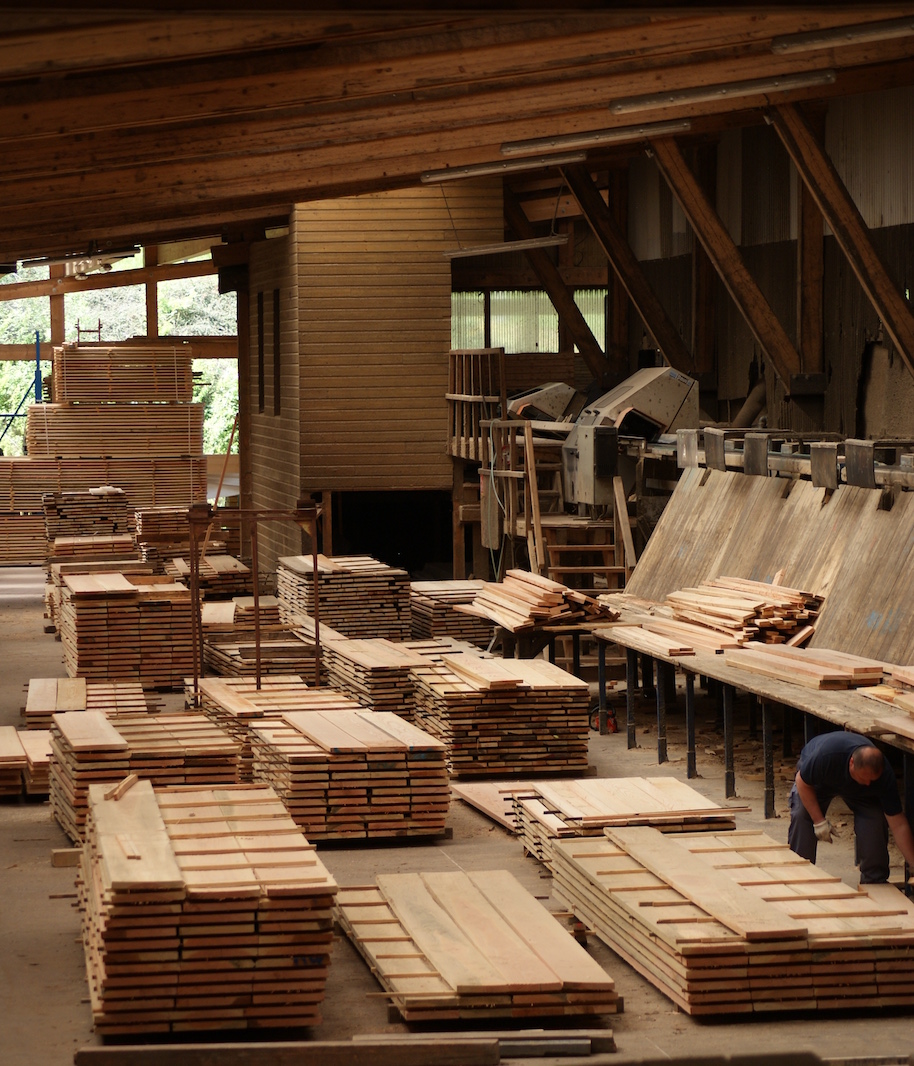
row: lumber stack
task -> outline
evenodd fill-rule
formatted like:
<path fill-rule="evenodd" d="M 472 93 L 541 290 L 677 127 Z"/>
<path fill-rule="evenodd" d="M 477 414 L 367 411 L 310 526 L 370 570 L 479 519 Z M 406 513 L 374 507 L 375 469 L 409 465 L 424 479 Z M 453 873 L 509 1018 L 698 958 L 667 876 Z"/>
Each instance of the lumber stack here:
<path fill-rule="evenodd" d="M 124 346 L 83 345 L 70 343 L 55 347 L 51 384 L 53 400 L 58 403 L 81 401 L 108 401 L 132 403 L 138 400 L 157 401 L 190 402 L 193 391 L 192 350 L 188 344 L 128 347 Z"/>
<path fill-rule="evenodd" d="M 285 627 L 260 631 L 260 676 L 275 674 L 298 674 L 312 683 L 315 679 L 316 659 L 316 648 L 314 644 L 303 639 L 296 630 Z M 237 629 L 230 632 L 216 631 L 205 631 L 203 649 L 205 670 L 222 677 L 233 676 L 249 676 L 256 674 L 257 648 L 254 631 L 250 629 Z"/>
<path fill-rule="evenodd" d="M 21 794 L 23 786 L 23 774 L 27 765 L 27 757 L 20 740 L 18 731 L 12 726 L 0 726 L 0 796 L 17 796 Z"/>
<path fill-rule="evenodd" d="M 398 641 L 410 639 L 410 619 L 409 576 L 407 571 L 389 566 L 368 556 L 318 556 L 317 590 L 314 581 L 312 556 L 295 556 L 279 558 L 277 570 L 277 592 L 285 620 L 297 624 L 303 615 L 314 618 L 316 593 L 321 625 L 327 624 L 345 637 L 382 637 Z"/>
<path fill-rule="evenodd" d="M 798 648 L 781 645 L 753 645 L 724 651 L 725 664 L 748 672 L 815 689 L 831 690 L 881 684 L 887 664 L 878 661 L 830 649 L 816 649 Z"/>
<path fill-rule="evenodd" d="M 365 960 L 405 1022 L 607 1014 L 621 1009 L 612 979 L 525 888 L 506 870 L 493 870 L 469 873 L 455 872 L 379 875 L 376 886 L 338 889 L 337 908 L 340 925 Z"/>
<path fill-rule="evenodd" d="M 707 1015 L 770 1011 L 843 1011 L 860 1008 L 911 1006 L 914 1002 L 914 906 L 892 885 L 847 886 L 760 831 L 664 835 L 650 827 L 606 829 L 607 840 L 555 841 L 553 892 L 607 944 L 688 1014 Z"/>
<path fill-rule="evenodd" d="M 133 534 L 135 530 L 135 511 L 123 489 L 108 484 L 81 491 L 57 492 L 44 492 L 42 502 L 45 519 L 47 539 L 52 544 L 57 537 L 78 536 L 89 536 L 99 534 Z"/>
<path fill-rule="evenodd" d="M 285 712 L 280 719 L 263 720 L 252 728 L 253 777 L 271 785 L 310 840 L 377 839 L 443 835 L 449 803 L 449 782 L 443 744 L 390 712 L 359 710 Z M 322 693 L 316 688 L 309 695 Z"/>
<path fill-rule="evenodd" d="M 799 638 L 800 633 L 806 630 L 818 615 L 823 599 L 815 594 L 778 585 L 732 577 L 720 577 L 695 587 L 686 588 L 667 594 L 664 602 L 672 611 L 674 618 L 719 631 L 743 644 L 750 640 L 768 643 L 782 643 Z"/>
<path fill-rule="evenodd" d="M 180 689 L 186 676 L 194 670 L 191 592 L 182 585 L 152 578 L 145 582 L 141 576 L 112 573 L 64 574 L 58 626 L 63 644 L 65 666 L 70 676 L 82 676 L 93 679 L 134 679 L 147 688 Z"/>
<path fill-rule="evenodd" d="M 51 734 L 49 729 L 43 730 L 19 731 L 18 738 L 26 755 L 26 764 L 23 770 L 23 781 L 26 795 L 48 795 L 50 787 Z"/>
<path fill-rule="evenodd" d="M 494 625 L 491 619 L 468 614 L 454 609 L 459 604 L 472 604 L 486 583 L 480 580 L 443 580 L 439 581 L 415 581 L 410 583 L 410 603 L 411 635 L 413 639 L 448 637 L 467 641 L 481 648 L 487 648 L 493 637 Z"/>
<path fill-rule="evenodd" d="M 538 627 L 563 625 L 573 623 L 597 623 L 618 618 L 618 613 L 596 599 L 551 579 L 519 569 L 507 570 L 503 582 L 484 582 L 472 602 L 454 606 L 457 611 L 488 619 L 505 629 L 514 632 L 528 631 Z"/>
<path fill-rule="evenodd" d="M 198 582 L 201 593 L 209 599 L 223 599 L 251 593 L 253 589 L 253 578 L 250 568 L 240 560 L 228 555 L 208 554 L 200 560 L 198 572 Z M 191 583 L 191 566 L 189 558 L 175 557 L 163 563 L 165 573 L 174 580 L 182 582 L 189 588 Z"/>
<path fill-rule="evenodd" d="M 31 678 L 28 685 L 26 703 L 22 710 L 27 730 L 50 730 L 53 714 L 66 711 L 102 711 L 109 719 L 124 714 L 133 716 L 150 712 L 152 708 L 141 685 L 135 682 L 88 682 L 85 677 L 63 678 Z"/>
<path fill-rule="evenodd" d="M 602 837 L 607 826 L 650 825 L 665 833 L 735 828 L 734 814 L 737 809 L 745 812 L 748 808 L 721 807 L 686 784 L 670 777 L 648 778 L 589 779 L 528 782 L 524 788 L 511 791 L 515 828 L 526 850 L 551 870 L 554 840 L 572 837 Z"/>
<path fill-rule="evenodd" d="M 261 678 L 259 688 L 255 677 L 249 676 L 199 679 L 196 697 L 201 710 L 239 745 L 239 781 L 251 781 L 253 776 L 253 761 L 251 728 L 264 718 L 279 718 L 284 712 L 300 709 L 304 698 L 310 690 L 306 682 L 298 675 L 276 675 Z M 318 689 L 323 699 L 329 698 L 329 705 L 351 709 L 355 706 L 352 701 L 328 690 Z M 186 689 L 186 701 L 191 706 L 195 695 Z"/>
<path fill-rule="evenodd" d="M 44 518 L 41 514 L 15 514 L 0 514 L 0 565 L 44 565 L 47 560 L 47 547 Z"/>
<path fill-rule="evenodd" d="M 545 660 L 494 659 L 476 651 L 447 653 L 439 646 L 423 647 L 415 641 L 408 644 L 428 661 L 412 669 L 416 698 L 415 724 L 447 744 L 450 771 L 454 776 L 553 773 L 584 769 L 587 764 L 590 695 L 587 683 Z"/>
<path fill-rule="evenodd" d="M 47 567 L 47 580 L 45 588 L 45 616 L 50 622 L 51 631 L 60 631 L 60 605 L 64 595 L 66 574 L 102 574 L 121 573 L 130 578 L 136 575 L 146 577 L 153 577 L 153 566 L 140 561 L 109 559 L 91 559 L 54 562 Z"/>
<path fill-rule="evenodd" d="M 321 1021 L 320 1004 L 324 997 L 332 943 L 332 907 L 337 885 L 269 786 L 154 790 L 149 781 L 140 781 L 121 794 L 101 784 L 90 787 L 86 836 L 77 885 L 94 1028 L 101 1035 L 314 1026 Z"/>
<path fill-rule="evenodd" d="M 76 458 L 114 457 L 121 458 L 143 458 L 149 456 L 203 456 L 203 405 L 199 403 L 79 403 L 32 404 L 28 409 L 26 419 L 26 443 L 29 457 Z"/>
<path fill-rule="evenodd" d="M 355 639 L 331 638 L 322 643 L 322 661 L 326 669 L 329 683 L 337 689 L 350 695 L 363 706 L 376 711 L 389 711 L 400 715 L 409 721 L 413 719 L 415 705 L 414 686 L 411 671 L 415 666 L 423 666 L 427 660 L 406 644 L 392 642 L 383 638 L 369 639 Z"/>
<path fill-rule="evenodd" d="M 112 783 L 134 774 L 159 786 L 233 784 L 238 782 L 239 745 L 205 715 L 184 712 L 109 719 L 101 712 L 62 712 L 53 716 L 51 731 L 50 791 L 52 812 L 64 831 L 76 842 L 83 838 L 89 787 L 95 783 Z"/>

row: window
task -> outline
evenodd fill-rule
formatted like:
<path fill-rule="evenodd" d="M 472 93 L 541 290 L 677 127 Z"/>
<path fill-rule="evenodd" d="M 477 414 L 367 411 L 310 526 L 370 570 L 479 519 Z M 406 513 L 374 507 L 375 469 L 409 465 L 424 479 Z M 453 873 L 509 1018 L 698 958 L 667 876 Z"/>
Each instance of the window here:
<path fill-rule="evenodd" d="M 476 292 L 456 292 L 452 294 L 452 349 L 472 349 L 502 346 L 507 354 L 542 352 L 559 352 L 558 316 L 547 294 L 542 291 L 495 291 L 490 293 Z M 575 290 L 574 298 L 597 341 L 604 346 L 606 323 L 605 309 L 607 289 Z"/>

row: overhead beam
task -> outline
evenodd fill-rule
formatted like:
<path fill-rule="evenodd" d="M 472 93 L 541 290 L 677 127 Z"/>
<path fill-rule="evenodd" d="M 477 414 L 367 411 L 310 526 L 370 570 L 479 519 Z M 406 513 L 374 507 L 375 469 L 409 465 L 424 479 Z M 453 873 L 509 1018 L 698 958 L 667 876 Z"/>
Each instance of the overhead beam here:
<path fill-rule="evenodd" d="M 532 268 L 555 308 L 560 320 L 566 328 L 594 377 L 601 381 L 608 368 L 605 355 L 573 298 L 573 293 L 565 283 L 560 272 L 544 248 L 530 248 L 525 253 Z M 518 200 L 506 186 L 504 192 L 504 215 L 508 225 L 520 239 L 534 238 L 538 234 L 527 218 Z"/>
<path fill-rule="evenodd" d="M 685 161 L 683 156 L 672 137 L 650 141 L 651 151 L 661 173 L 679 202 L 695 233 L 768 360 L 789 393 L 791 377 L 801 370 L 799 355 L 746 266 L 732 238 Z"/>
<path fill-rule="evenodd" d="M 771 110 L 771 122 L 849 262 L 860 284 L 879 316 L 883 326 L 910 372 L 914 375 L 914 317 L 873 243 L 867 226 L 835 167 L 804 117 L 794 105 L 782 105 Z"/>
<path fill-rule="evenodd" d="M 594 234 L 647 328 L 672 367 L 689 374 L 693 367 L 693 359 L 666 311 L 651 287 L 619 224 L 605 203 L 588 170 L 578 163 L 561 168 L 567 183 L 578 202 Z"/>
<path fill-rule="evenodd" d="M 143 284 L 147 285 L 163 281 L 211 275 L 217 273 L 217 268 L 211 259 L 194 262 L 147 267 L 89 275 L 84 278 L 57 276 L 46 280 L 10 283 L 0 286 L 0 302 L 47 296 L 53 297 L 71 293 Z"/>

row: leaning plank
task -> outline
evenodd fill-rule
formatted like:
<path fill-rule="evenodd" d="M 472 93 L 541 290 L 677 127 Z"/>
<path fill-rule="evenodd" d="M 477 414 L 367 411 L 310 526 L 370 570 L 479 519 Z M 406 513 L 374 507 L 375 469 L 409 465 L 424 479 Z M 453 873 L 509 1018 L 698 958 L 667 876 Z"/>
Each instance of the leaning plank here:
<path fill-rule="evenodd" d="M 708 864 L 670 841 L 654 828 L 648 827 L 607 828 L 606 835 L 645 867 L 696 904 L 706 910 L 726 926 L 747 939 L 795 938 L 805 934 L 803 924 L 778 911 L 740 886 L 710 881 Z"/>

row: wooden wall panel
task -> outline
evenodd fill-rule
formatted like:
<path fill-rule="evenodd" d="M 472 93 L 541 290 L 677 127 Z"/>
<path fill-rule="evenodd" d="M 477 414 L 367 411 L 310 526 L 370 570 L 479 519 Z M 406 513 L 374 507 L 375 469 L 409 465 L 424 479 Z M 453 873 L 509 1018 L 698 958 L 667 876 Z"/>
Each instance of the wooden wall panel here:
<path fill-rule="evenodd" d="M 295 271 L 294 247 L 288 237 L 282 237 L 252 245 L 250 265 L 251 343 L 251 377 L 247 385 L 252 395 L 252 459 L 254 508 L 292 508 L 300 497 L 299 453 L 298 290 L 294 283 Z M 260 525 L 258 537 L 260 572 L 273 571 L 279 556 L 302 553 L 301 531 L 292 522 L 271 522 Z M 274 414 L 274 293 L 279 290 L 280 388 L 279 414 Z M 262 293 L 264 364 L 263 411 L 259 411 L 259 293 Z"/>
<path fill-rule="evenodd" d="M 447 358 L 450 347 L 451 270 L 444 251 L 504 239 L 500 181 L 487 179 L 295 206 L 289 235 L 297 262 L 299 313 L 301 487 L 305 491 L 451 490 L 451 462 L 445 451 L 447 428 Z"/>

